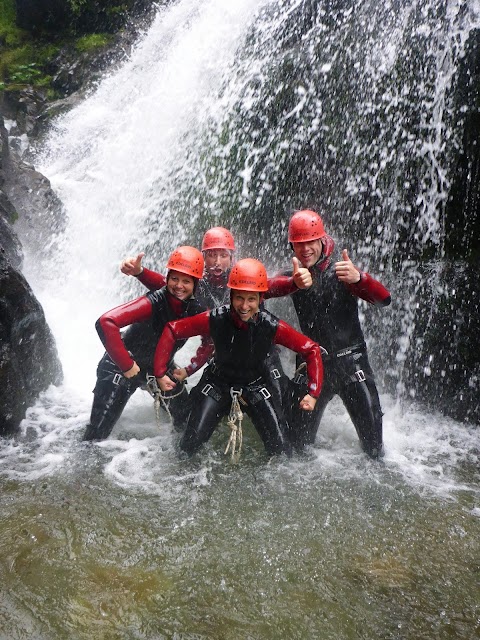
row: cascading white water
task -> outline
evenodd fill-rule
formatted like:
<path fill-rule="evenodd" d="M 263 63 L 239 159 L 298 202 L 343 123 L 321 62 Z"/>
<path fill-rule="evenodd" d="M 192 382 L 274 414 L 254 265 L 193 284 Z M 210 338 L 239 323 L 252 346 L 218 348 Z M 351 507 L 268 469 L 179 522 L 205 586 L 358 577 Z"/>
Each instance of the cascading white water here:
<path fill-rule="evenodd" d="M 92 359 L 96 360 L 101 349 L 92 349 L 93 323 L 100 312 L 120 302 L 118 262 L 125 253 L 146 248 L 148 241 L 148 217 L 152 212 L 159 225 L 155 231 L 162 240 L 163 254 L 147 257 L 158 259 L 158 268 L 162 270 L 169 251 L 186 238 L 188 232 L 175 222 L 174 211 L 161 208 L 161 193 L 169 188 L 171 166 L 182 160 L 190 133 L 200 128 L 206 111 L 214 105 L 224 71 L 231 64 L 249 25 L 262 3 L 257 1 L 228 3 L 208 2 L 199 7 L 197 2 L 182 2 L 161 13 L 130 59 L 120 70 L 104 81 L 93 95 L 75 110 L 58 121 L 39 160 L 40 169 L 47 174 L 65 206 L 68 226 L 51 254 L 48 274 L 36 274 L 33 266 L 31 270 L 32 279 L 41 287 L 45 280 L 56 304 L 65 305 L 64 314 L 57 306 L 50 319 L 60 344 L 67 376 L 75 370 L 77 384 L 92 371 Z M 88 346 L 79 360 L 77 347 L 68 356 L 72 333 Z M 62 335 L 67 325 L 68 335 L 65 346 Z M 52 270 L 63 275 L 52 279 Z"/>

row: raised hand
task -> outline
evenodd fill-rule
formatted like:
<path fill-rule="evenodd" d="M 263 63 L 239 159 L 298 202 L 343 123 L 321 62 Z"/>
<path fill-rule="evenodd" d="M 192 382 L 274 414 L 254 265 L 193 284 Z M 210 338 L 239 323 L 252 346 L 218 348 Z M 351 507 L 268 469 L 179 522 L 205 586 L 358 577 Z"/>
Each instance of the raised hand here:
<path fill-rule="evenodd" d="M 354 284 L 359 282 L 361 278 L 360 273 L 354 265 L 349 257 L 346 248 L 342 252 L 342 261 L 336 262 L 335 265 L 335 270 L 337 277 L 339 280 L 348 284 Z"/>
<path fill-rule="evenodd" d="M 120 267 L 120 270 L 123 274 L 131 276 L 137 276 L 142 272 L 143 268 L 141 263 L 145 253 L 141 252 L 136 257 L 130 256 L 123 260 Z"/>
<path fill-rule="evenodd" d="M 293 279 L 296 286 L 300 289 L 304 289 L 309 288 L 312 284 L 312 277 L 310 272 L 307 268 L 301 267 L 298 258 L 294 257 L 292 258 L 293 270 Z"/>

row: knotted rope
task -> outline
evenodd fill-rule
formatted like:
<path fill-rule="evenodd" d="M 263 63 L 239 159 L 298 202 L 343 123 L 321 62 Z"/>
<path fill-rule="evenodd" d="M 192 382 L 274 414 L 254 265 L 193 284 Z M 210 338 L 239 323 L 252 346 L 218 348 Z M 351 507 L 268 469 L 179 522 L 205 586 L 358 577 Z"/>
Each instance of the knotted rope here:
<path fill-rule="evenodd" d="M 147 390 L 154 399 L 154 405 L 157 427 L 161 430 L 161 414 L 160 409 L 162 405 L 170 420 L 171 424 L 173 424 L 173 418 L 168 406 L 168 401 L 182 394 L 185 390 L 184 383 L 179 381 L 180 389 L 178 393 L 171 395 L 163 395 L 161 390 L 159 387 L 155 376 L 147 374 Z"/>
<path fill-rule="evenodd" d="M 232 398 L 232 402 L 229 414 L 227 420 L 227 424 L 231 429 L 230 437 L 225 450 L 225 456 L 231 449 L 231 457 L 232 461 L 238 460 L 241 453 L 243 438 L 242 425 L 243 417 L 243 413 L 240 407 L 240 401 L 242 390 L 234 390 L 233 387 L 230 391 Z M 237 446 L 237 438 L 238 440 L 238 449 Z"/>

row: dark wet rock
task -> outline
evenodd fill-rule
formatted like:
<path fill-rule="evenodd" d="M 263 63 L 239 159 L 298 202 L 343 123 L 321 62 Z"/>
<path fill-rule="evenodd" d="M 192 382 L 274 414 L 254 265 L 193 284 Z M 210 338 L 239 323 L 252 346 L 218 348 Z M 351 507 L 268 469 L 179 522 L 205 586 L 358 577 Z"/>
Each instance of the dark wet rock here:
<path fill-rule="evenodd" d="M 34 252 L 44 256 L 54 241 L 57 234 L 63 230 L 65 221 L 63 206 L 51 187 L 49 180 L 32 166 L 24 162 L 11 162 L 6 171 L 7 182 L 5 186 L 5 192 L 16 211 L 18 215 L 18 220 L 15 227 L 22 240 Z"/>
<path fill-rule="evenodd" d="M 22 246 L 11 225 L 3 214 L 3 209 L 1 201 L 3 195 L 0 191 L 0 250 L 16 269 L 20 269 L 23 261 L 23 255 Z"/>
<path fill-rule="evenodd" d="M 23 275 L 13 267 L 2 247 L 2 230 L 0 227 L 0 434 L 4 435 L 15 431 L 24 417 L 27 408 L 33 404 L 38 395 L 52 384 L 60 383 L 62 376 L 61 366 L 59 362 L 53 337 L 47 325 L 41 305 L 35 297 Z"/>
<path fill-rule="evenodd" d="M 81 0 L 83 2 L 69 3 L 65 0 L 16 0 L 17 26 L 34 33 L 48 31 L 62 31 L 69 30 L 80 31 L 115 32 L 122 28 L 129 17 L 141 15 L 154 9 L 155 5 L 151 0 L 104 0 L 100 3 L 96 0 Z"/>
<path fill-rule="evenodd" d="M 7 131 L 0 116 L 0 328 L 0 435 L 14 432 L 25 415 L 26 409 L 34 403 L 39 393 L 52 384 L 59 383 L 62 375 L 53 337 L 47 325 L 42 308 L 20 270 L 23 258 L 22 247 L 13 226 L 19 216 L 23 214 L 23 223 L 37 243 L 51 241 L 51 233 L 43 227 L 46 217 L 58 204 L 46 178 L 27 165 L 19 164 L 9 151 Z M 40 236 L 34 238 L 33 228 Z"/>
<path fill-rule="evenodd" d="M 15 268 L 20 268 L 23 258 L 22 246 L 12 226 L 18 216 L 14 206 L 3 189 L 6 181 L 5 168 L 8 164 L 9 160 L 8 139 L 8 135 L 4 125 L 3 119 L 0 115 L 0 249 Z"/>

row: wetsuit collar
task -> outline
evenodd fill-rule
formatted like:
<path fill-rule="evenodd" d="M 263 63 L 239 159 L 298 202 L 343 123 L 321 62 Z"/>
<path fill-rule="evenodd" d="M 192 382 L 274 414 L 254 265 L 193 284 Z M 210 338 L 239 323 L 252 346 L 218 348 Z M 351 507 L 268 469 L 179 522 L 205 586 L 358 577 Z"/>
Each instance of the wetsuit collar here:
<path fill-rule="evenodd" d="M 319 259 L 311 268 L 317 267 L 316 268 L 321 271 L 325 271 L 328 267 L 331 261 L 331 257 L 333 253 L 335 247 L 335 243 L 332 237 L 327 235 L 323 238 L 322 247 L 322 253 Z"/>
<path fill-rule="evenodd" d="M 191 298 L 189 298 L 186 300 L 181 300 L 170 293 L 167 288 L 166 293 L 168 302 L 174 313 L 178 318 L 182 317 L 186 309 Z"/>

